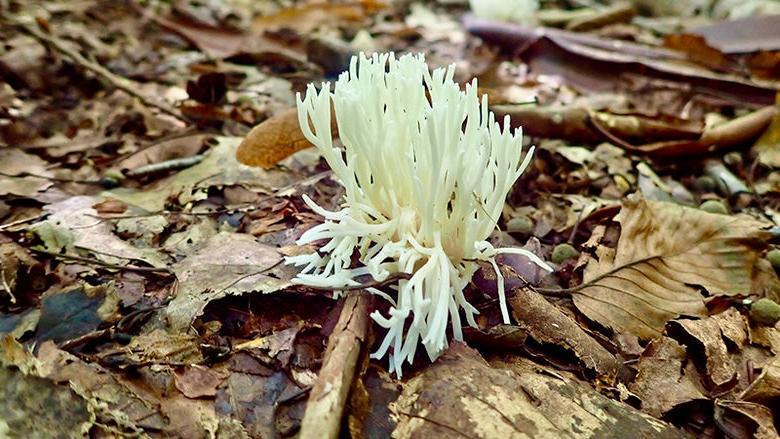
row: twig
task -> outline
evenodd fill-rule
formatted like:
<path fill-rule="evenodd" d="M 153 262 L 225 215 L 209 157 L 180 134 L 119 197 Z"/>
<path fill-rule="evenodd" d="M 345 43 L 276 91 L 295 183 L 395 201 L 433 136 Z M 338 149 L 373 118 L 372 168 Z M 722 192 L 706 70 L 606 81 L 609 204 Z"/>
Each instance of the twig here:
<path fill-rule="evenodd" d="M 749 193 L 750 189 L 719 160 L 713 160 L 705 161 L 705 173 L 714 179 L 718 188 L 724 193 L 729 196 L 735 195 L 741 193 Z"/>
<path fill-rule="evenodd" d="M 594 128 L 608 140 L 614 144 L 621 147 L 626 150 L 633 152 L 639 149 L 634 145 L 618 137 L 612 133 L 601 124 L 595 116 L 593 112 L 589 111 L 588 114 L 588 121 L 593 128 Z"/>
<path fill-rule="evenodd" d="M 24 218 L 0 225 L 0 231 L 3 231 L 19 225 L 45 218 L 49 213 L 43 213 L 32 217 Z"/>
<path fill-rule="evenodd" d="M 92 264 L 108 268 L 139 272 L 159 272 L 171 274 L 171 270 L 167 268 L 143 267 L 132 265 L 121 265 L 108 263 L 97 259 L 83 257 L 75 255 L 63 254 L 46 250 L 33 248 L 31 251 L 41 254 L 48 255 L 56 258 Z M 121 257 L 115 256 L 113 256 L 119 258 Z"/>
<path fill-rule="evenodd" d="M 103 183 L 99 180 L 82 180 L 66 178 L 54 177 L 31 173 L 29 172 L 22 172 L 14 174 L 7 173 L 0 171 L 0 176 L 11 178 L 35 178 L 42 179 L 55 182 L 70 183 L 84 184 L 93 185 L 100 185 Z"/>
<path fill-rule="evenodd" d="M 125 173 L 126 176 L 132 178 L 136 178 L 151 174 L 154 174 L 159 172 L 175 170 L 187 168 L 201 162 L 206 156 L 202 154 L 192 156 L 169 160 L 142 166 L 130 170 Z"/>
<path fill-rule="evenodd" d="M 32 24 L 13 17 L 6 17 L 11 23 L 20 27 L 23 31 L 65 56 L 78 65 L 94 73 L 109 83 L 116 88 L 136 98 L 147 106 L 156 108 L 178 119 L 189 122 L 190 119 L 174 108 L 165 103 L 152 100 L 139 93 L 140 86 L 136 83 L 126 78 L 118 76 L 102 66 L 89 60 L 79 53 L 66 46 L 61 40 L 53 36 L 48 35 Z"/>
<path fill-rule="evenodd" d="M 7 281 L 5 274 L 5 270 L 0 267 L 0 279 L 2 280 L 2 284 L 3 290 L 7 293 L 10 298 L 11 303 L 15 304 L 17 301 L 15 296 L 10 286 Z"/>
<path fill-rule="evenodd" d="M 355 369 L 362 344 L 366 338 L 368 327 L 368 310 L 371 296 L 352 292 L 346 296 L 337 325 L 329 338 L 321 369 L 311 391 L 301 426 L 300 439 L 334 439 L 338 437 L 344 410 L 349 392 L 355 373 Z"/>
<path fill-rule="evenodd" d="M 120 215 L 103 217 L 99 215 L 89 214 L 84 215 L 98 219 L 102 221 L 111 220 L 134 219 L 151 217 L 161 215 L 173 215 L 196 216 L 207 216 L 217 214 L 247 212 L 259 209 L 253 205 L 244 207 L 224 208 L 217 209 L 199 212 L 188 212 L 172 210 L 160 210 L 141 214 L 125 215 Z"/>

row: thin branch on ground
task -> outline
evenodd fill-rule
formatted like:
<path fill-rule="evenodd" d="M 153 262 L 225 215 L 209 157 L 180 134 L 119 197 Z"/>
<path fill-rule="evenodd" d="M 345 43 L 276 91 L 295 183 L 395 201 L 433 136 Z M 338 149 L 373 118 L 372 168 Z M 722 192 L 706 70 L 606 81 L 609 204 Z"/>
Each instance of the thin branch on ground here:
<path fill-rule="evenodd" d="M 65 178 L 56 177 L 48 176 L 26 172 L 22 172 L 14 174 L 2 172 L 0 172 L 0 176 L 10 178 L 34 178 L 46 180 L 54 182 L 63 183 L 71 183 L 93 185 L 100 185 L 103 183 L 99 180 L 85 180 Z"/>
<path fill-rule="evenodd" d="M 22 29 L 26 33 L 33 37 L 42 43 L 67 57 L 79 66 L 95 74 L 116 88 L 136 98 L 146 106 L 155 108 L 178 119 L 189 122 L 191 120 L 175 108 L 166 103 L 153 100 L 139 93 L 140 85 L 126 78 L 116 75 L 101 65 L 89 60 L 79 53 L 65 45 L 62 40 L 52 35 L 47 34 L 41 30 L 34 24 L 14 17 L 5 17 L 8 21 Z"/>
<path fill-rule="evenodd" d="M 300 438 L 305 439 L 321 438 L 334 439 L 338 437 L 350 389 L 355 377 L 355 368 L 364 343 L 367 337 L 370 301 L 370 295 L 351 292 L 344 298 L 339 320 L 328 340 L 328 344 L 318 376 L 312 387 L 304 416 L 301 425 Z"/>
<path fill-rule="evenodd" d="M 30 217 L 24 218 L 0 225 L 0 231 L 4 231 L 13 227 L 32 222 L 45 218 L 49 213 L 42 213 L 42 214 Z"/>
<path fill-rule="evenodd" d="M 59 259 L 78 262 L 82 262 L 86 264 L 91 264 L 113 269 L 140 272 L 154 272 L 172 274 L 171 270 L 167 268 L 145 267 L 130 265 L 124 265 L 108 263 L 97 259 L 83 257 L 75 255 L 59 253 L 41 249 L 31 249 L 33 252 L 50 256 Z M 117 256 L 113 257 L 122 258 Z"/>

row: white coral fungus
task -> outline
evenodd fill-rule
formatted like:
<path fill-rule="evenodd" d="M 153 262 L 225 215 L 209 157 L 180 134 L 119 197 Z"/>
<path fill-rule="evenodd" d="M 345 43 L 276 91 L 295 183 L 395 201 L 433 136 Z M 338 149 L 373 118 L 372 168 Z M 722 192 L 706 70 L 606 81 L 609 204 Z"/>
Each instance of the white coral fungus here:
<path fill-rule="evenodd" d="M 496 226 L 509 190 L 531 161 L 533 147 L 522 157 L 522 131 L 510 132 L 506 118 L 503 131 L 488 108 L 486 95 L 478 99 L 476 79 L 463 92 L 453 80 L 454 66 L 430 72 L 422 55 L 406 55 L 396 59 L 393 53 L 352 58 L 349 71 L 340 75 L 332 92 L 326 82 L 319 91 L 310 84 L 303 100 L 298 96 L 299 121 L 306 138 L 317 147 L 346 191 L 342 208 L 337 212 L 326 211 L 304 195 L 304 202 L 326 220 L 303 234 L 298 244 L 328 241 L 317 253 L 286 258 L 288 263 L 305 266 L 296 279 L 302 284 L 335 289 L 357 285 L 356 277 L 369 274 L 378 282 L 395 272 L 410 273 L 412 278 L 398 281 L 395 298 L 373 288 L 368 290 L 389 300 L 392 305 L 387 316 L 375 311 L 371 317 L 388 331 L 374 358 L 382 358 L 391 346 L 390 369 L 400 375 L 404 360 L 411 362 L 420 340 L 432 361 L 447 347 L 446 327 L 450 319 L 454 339 L 462 340 L 461 312 L 471 327 L 478 312 L 465 298 L 463 291 L 477 269 L 477 261 L 488 261 L 496 271 L 502 319 L 509 323 L 503 281 L 494 257 L 497 253 L 520 253 L 544 268 L 551 269 L 533 253 L 517 248 L 495 248 L 486 240 Z M 333 108 L 343 149 L 334 147 L 331 133 L 331 104 Z M 358 251 L 360 266 L 351 267 L 354 251 Z"/>

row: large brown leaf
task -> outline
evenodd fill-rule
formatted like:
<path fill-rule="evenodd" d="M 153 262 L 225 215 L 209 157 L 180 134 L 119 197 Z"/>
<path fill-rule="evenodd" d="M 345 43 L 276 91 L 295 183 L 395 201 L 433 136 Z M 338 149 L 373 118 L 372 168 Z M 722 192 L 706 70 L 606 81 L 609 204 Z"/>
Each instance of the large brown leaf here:
<path fill-rule="evenodd" d="M 525 358 L 509 357 L 504 360 L 495 360 L 491 366 L 476 351 L 461 343 L 454 341 L 434 364 L 403 384 L 403 392 L 390 407 L 397 425 L 391 437 L 399 439 L 444 438 L 506 438 L 510 439 L 539 438 L 563 438 L 572 439 L 595 438 L 681 438 L 686 434 L 672 426 L 642 413 L 627 404 L 608 399 L 587 385 L 565 375 L 547 370 Z"/>
<path fill-rule="evenodd" d="M 632 195 L 625 202 L 616 219 L 622 226 L 621 235 L 616 249 L 602 247 L 598 249 L 599 261 L 591 260 L 585 268 L 583 287 L 574 293 L 574 303 L 587 317 L 617 332 L 628 332 L 645 340 L 659 336 L 667 322 L 681 315 L 702 316 L 706 314 L 703 298 L 696 286 L 704 287 L 710 295 L 750 294 L 756 262 L 770 235 L 761 222 L 747 217 L 710 214 L 703 211 L 671 203 L 650 201 Z"/>

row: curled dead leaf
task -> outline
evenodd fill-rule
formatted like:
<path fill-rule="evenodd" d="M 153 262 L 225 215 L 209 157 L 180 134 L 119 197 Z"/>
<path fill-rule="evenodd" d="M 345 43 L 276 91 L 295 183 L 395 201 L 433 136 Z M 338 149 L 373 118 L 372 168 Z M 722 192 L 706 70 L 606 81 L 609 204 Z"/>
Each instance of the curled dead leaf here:
<path fill-rule="evenodd" d="M 685 345 L 700 347 L 704 352 L 706 372 L 709 379 L 715 386 L 722 386 L 735 379 L 737 371 L 737 364 L 730 354 L 725 339 L 744 344 L 747 338 L 747 328 L 745 318 L 733 307 L 722 313 L 703 320 L 679 320 L 669 324 L 680 328 L 687 336 Z"/>
<path fill-rule="evenodd" d="M 667 337 L 663 337 L 651 342 L 642 354 L 636 366 L 638 372 L 635 381 L 629 385 L 629 390 L 637 395 L 642 401 L 642 410 L 647 413 L 659 417 L 680 405 L 691 401 L 706 399 L 705 390 L 701 384 L 698 373 L 692 363 L 686 361 L 686 351 L 676 340 Z"/>
<path fill-rule="evenodd" d="M 239 146 L 236 155 L 238 161 L 249 166 L 268 168 L 296 152 L 313 146 L 305 137 L 300 127 L 296 108 L 291 108 L 262 122 L 253 128 Z M 334 137 L 338 135 L 338 131 L 335 117 L 331 117 L 331 128 Z"/>

